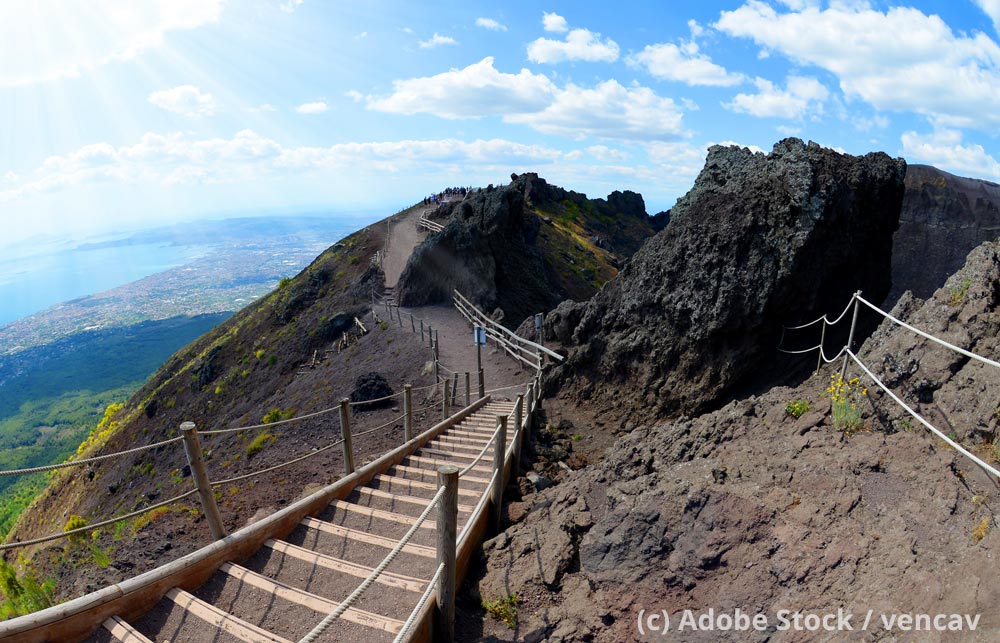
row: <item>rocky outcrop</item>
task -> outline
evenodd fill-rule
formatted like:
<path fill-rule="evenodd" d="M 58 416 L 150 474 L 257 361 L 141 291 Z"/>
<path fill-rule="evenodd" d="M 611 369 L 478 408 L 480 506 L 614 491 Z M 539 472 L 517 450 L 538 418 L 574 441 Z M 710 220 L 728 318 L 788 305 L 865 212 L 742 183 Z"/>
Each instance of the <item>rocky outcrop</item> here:
<path fill-rule="evenodd" d="M 925 418 L 946 434 L 951 434 L 988 461 L 993 461 L 1000 449 L 1000 370 L 957 353 L 886 320 L 858 352 L 877 376 Z M 906 292 L 890 314 L 951 344 L 995 360 L 1000 353 L 1000 241 L 983 243 L 970 253 L 964 266 L 952 276 L 925 303 Z M 882 415 L 882 422 L 892 430 L 923 430 L 915 420 L 876 389 L 872 394 Z"/>
<path fill-rule="evenodd" d="M 945 279 L 961 267 L 967 254 L 979 244 L 1000 238 L 1000 185 L 988 181 L 959 177 L 927 165 L 909 165 L 905 181 L 906 188 L 898 229 L 894 237 L 892 272 L 893 285 L 887 301 L 892 306 L 907 289 L 919 298 L 927 298 L 944 283 Z"/>
<path fill-rule="evenodd" d="M 398 281 L 397 294 L 402 305 L 411 306 L 449 302 L 455 288 L 485 310 L 503 309 L 505 322 L 515 327 L 528 316 L 549 310 L 568 296 L 591 296 L 617 269 L 653 232 L 641 194 L 614 191 L 607 199 L 594 199 L 550 185 L 533 173 L 512 176 L 510 185 L 471 192 L 463 201 L 443 205 L 445 230 L 430 235 L 415 249 Z"/>
<path fill-rule="evenodd" d="M 905 162 L 877 152 L 856 158 L 795 139 L 785 139 L 767 156 L 736 147 L 713 147 L 692 190 L 672 208 L 670 224 L 642 247 L 617 277 L 586 303 L 562 305 L 548 316 L 546 333 L 570 347 L 570 357 L 548 380 L 549 392 L 561 388 L 569 395 L 635 418 L 650 418 L 679 412 L 694 413 L 717 403 L 752 373 L 760 385 L 766 384 L 762 366 L 774 357 L 783 325 L 832 312 L 859 289 L 879 301 L 888 293 L 891 244 L 902 200 Z"/>
<path fill-rule="evenodd" d="M 822 392 L 830 377 L 825 371 L 795 389 L 778 387 L 761 396 L 733 402 L 708 415 L 635 429 L 609 448 L 602 463 L 568 474 L 562 483 L 527 497 L 510 527 L 484 545 L 485 566 L 472 582 L 477 597 L 487 601 L 515 594 L 520 602 L 518 632 L 486 622 L 486 640 L 619 642 L 668 640 L 682 642 L 789 640 L 830 641 L 854 640 L 849 632 L 802 632 L 790 638 L 773 637 L 779 609 L 834 615 L 839 607 L 853 614 L 856 633 L 870 608 L 874 613 L 865 640 L 898 640 L 881 625 L 881 615 L 912 613 L 981 615 L 978 632 L 962 634 L 961 641 L 989 641 L 1000 624 L 995 608 L 1000 595 L 992 586 L 1000 567 L 992 552 L 1000 540 L 991 515 L 993 484 L 975 466 L 922 431 L 889 433 L 879 424 L 875 410 L 865 404 L 863 413 L 869 429 L 848 435 L 833 428 Z M 767 615 L 770 632 L 676 632 L 642 636 L 637 629 L 639 610 L 667 610 L 676 625 L 684 610 L 733 614 L 737 608 L 744 613 Z M 810 409 L 797 420 L 785 412 L 789 400 L 807 400 Z"/>

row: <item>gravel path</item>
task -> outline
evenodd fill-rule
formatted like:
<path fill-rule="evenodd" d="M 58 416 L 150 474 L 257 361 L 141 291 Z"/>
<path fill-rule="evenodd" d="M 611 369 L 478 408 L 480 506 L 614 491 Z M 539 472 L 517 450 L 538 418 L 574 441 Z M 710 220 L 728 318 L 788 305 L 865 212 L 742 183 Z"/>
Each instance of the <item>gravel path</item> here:
<path fill-rule="evenodd" d="M 394 288 L 408 260 L 414 249 L 427 235 L 426 230 L 418 229 L 417 224 L 423 212 L 432 208 L 426 208 L 422 206 L 416 206 L 390 222 L 390 234 L 387 252 L 382 265 L 385 276 L 385 283 L 387 288 Z"/>

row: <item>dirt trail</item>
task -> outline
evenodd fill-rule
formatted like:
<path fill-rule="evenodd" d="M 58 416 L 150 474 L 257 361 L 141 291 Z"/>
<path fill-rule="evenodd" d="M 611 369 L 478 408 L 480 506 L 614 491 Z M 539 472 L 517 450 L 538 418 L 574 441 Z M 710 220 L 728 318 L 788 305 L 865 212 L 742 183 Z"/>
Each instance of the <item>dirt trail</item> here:
<path fill-rule="evenodd" d="M 385 277 L 385 284 L 387 288 L 394 288 L 408 260 L 414 249 L 426 236 L 426 230 L 418 229 L 417 224 L 423 212 L 432 208 L 417 206 L 398 218 L 390 221 L 390 227 L 388 248 L 382 266 Z"/>

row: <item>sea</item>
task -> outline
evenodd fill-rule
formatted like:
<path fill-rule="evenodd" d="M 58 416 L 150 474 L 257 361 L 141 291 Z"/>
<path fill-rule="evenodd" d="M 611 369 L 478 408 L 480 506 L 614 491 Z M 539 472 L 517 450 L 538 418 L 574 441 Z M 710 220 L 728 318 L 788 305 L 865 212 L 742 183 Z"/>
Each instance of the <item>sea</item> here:
<path fill-rule="evenodd" d="M 24 250 L 0 256 L 0 327 L 11 322 L 59 303 L 100 292 L 188 263 L 208 253 L 212 247 L 207 245 L 182 245 L 171 243 L 148 243 L 123 245 L 92 243 L 68 247 L 64 244 L 46 244 L 33 254 Z"/>

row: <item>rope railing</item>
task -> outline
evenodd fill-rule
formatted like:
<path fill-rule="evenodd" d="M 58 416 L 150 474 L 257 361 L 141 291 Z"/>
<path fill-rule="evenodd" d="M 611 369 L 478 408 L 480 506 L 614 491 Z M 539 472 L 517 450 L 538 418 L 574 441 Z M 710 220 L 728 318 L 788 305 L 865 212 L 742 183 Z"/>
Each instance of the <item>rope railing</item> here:
<path fill-rule="evenodd" d="M 179 501 L 197 493 L 198 489 L 193 489 L 177 496 L 120 516 L 56 534 L 24 541 L 20 541 L 0 545 L 0 551 L 39 544 L 73 536 L 104 527 L 121 521 L 127 520 Z"/>
<path fill-rule="evenodd" d="M 212 436 L 246 431 L 264 428 L 269 428 L 296 422 L 320 416 L 337 411 L 341 408 L 338 406 L 327 408 L 304 415 L 277 421 L 224 429 L 199 431 L 199 435 L 206 436 Z"/>
<path fill-rule="evenodd" d="M 71 460 L 61 463 L 49 465 L 12 470 L 0 471 L 0 477 L 7 476 L 14 476 L 55 470 L 70 467 L 87 465 L 123 456 L 150 450 L 154 449 L 181 441 L 182 437 L 176 437 L 162 441 L 126 450 L 78 460 Z"/>
<path fill-rule="evenodd" d="M 805 325 L 789 328 L 793 330 L 808 327 L 822 321 L 824 334 L 827 326 L 839 322 L 853 306 L 854 313 L 848 341 L 840 351 L 831 359 L 826 356 L 822 339 L 820 344 L 812 348 L 793 351 L 779 348 L 783 353 L 800 354 L 819 349 L 819 362 L 832 363 L 843 357 L 843 365 L 841 369 L 841 379 L 845 377 L 848 360 L 853 361 L 876 386 L 883 391 L 906 412 L 947 444 L 972 461 L 990 475 L 1000 478 L 1000 471 L 973 454 L 956 441 L 948 436 L 924 418 L 898 395 L 886 386 L 852 350 L 853 340 L 857 322 L 858 304 L 861 303 L 891 322 L 941 346 L 978 362 L 1000 369 L 1000 363 L 936 337 L 899 319 L 865 299 L 859 291 L 853 295 L 846 309 L 834 321 L 829 321 L 825 315 Z"/>
<path fill-rule="evenodd" d="M 378 578 L 410 541 L 445 494 L 445 488 L 440 486 L 437 492 L 415 522 L 399 541 L 396 545 L 351 594 L 342 601 L 339 605 L 308 633 L 300 639 L 298 643 L 312 643 L 325 632 L 334 621 L 342 616 Z"/>
<path fill-rule="evenodd" d="M 437 585 L 440 581 L 445 566 L 442 562 L 438 566 L 435 572 L 414 608 L 396 636 L 393 640 L 393 643 L 400 643 L 405 640 L 420 613 Z"/>

